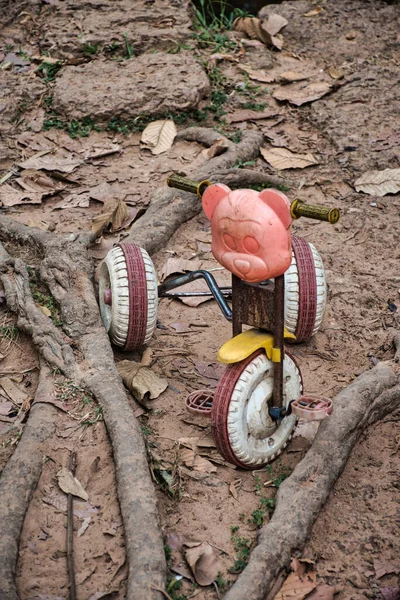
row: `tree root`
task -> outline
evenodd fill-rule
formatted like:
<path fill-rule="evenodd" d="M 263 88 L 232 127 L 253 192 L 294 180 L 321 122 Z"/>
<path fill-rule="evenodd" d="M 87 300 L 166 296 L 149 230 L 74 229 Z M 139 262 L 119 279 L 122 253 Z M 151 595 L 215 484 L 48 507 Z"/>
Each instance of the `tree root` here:
<path fill-rule="evenodd" d="M 43 257 L 40 266 L 40 276 L 59 305 L 63 331 L 59 330 L 36 306 L 31 295 L 27 270 L 22 260 L 11 258 L 0 245 L 0 274 L 9 308 L 18 315 L 18 326 L 31 335 L 41 354 L 49 364 L 58 368 L 68 377 L 91 392 L 103 410 L 104 419 L 112 444 L 117 477 L 117 485 L 126 540 L 126 550 L 129 569 L 127 599 L 132 600 L 160 600 L 160 593 L 152 590 L 152 586 L 164 587 L 166 566 L 154 490 L 147 463 L 145 448 L 139 425 L 130 406 L 120 377 L 116 369 L 109 340 L 101 321 L 92 283 L 93 267 L 87 256 L 86 245 L 92 236 L 58 236 L 27 227 L 1 215 L 0 220 L 0 240 L 17 242 L 36 247 Z M 12 566 L 25 511 L 17 513 L 21 523 L 13 528 L 14 539 L 5 549 L 4 562 Z M 2 503 L 6 514 L 0 522 L 0 537 L 4 537 L 1 530 L 9 518 L 7 514 L 8 503 Z M 41 472 L 37 467 L 31 470 L 35 477 L 34 489 Z M 10 487 L 9 494 L 16 494 L 11 482 L 7 480 Z M 26 496 L 19 489 L 18 496 Z M 9 547 L 11 554 L 6 556 Z"/>
<path fill-rule="evenodd" d="M 54 434 L 57 409 L 44 400 L 53 392 L 54 383 L 49 370 L 43 361 L 41 368 L 39 382 L 33 405 L 21 439 L 13 454 L 3 471 L 0 480 L 0 593 L 2 600 L 18 600 L 18 596 L 15 581 L 15 576 L 18 553 L 18 543 L 25 515 L 42 470 L 43 460 L 45 455 L 46 443 Z"/>
<path fill-rule="evenodd" d="M 200 181 L 205 179 L 230 185 L 248 185 L 260 183 L 270 183 L 274 185 L 288 185 L 286 181 L 276 177 L 254 171 L 231 168 L 237 163 L 249 161 L 257 158 L 263 139 L 263 134 L 258 131 L 246 131 L 240 144 L 234 144 L 213 130 L 199 127 L 193 127 L 180 132 L 179 138 L 189 141 L 197 141 L 209 146 L 218 139 L 224 138 L 228 147 L 224 153 L 211 159 L 189 175 L 191 179 Z M 157 189 L 153 194 L 147 211 L 131 228 L 127 241 L 132 242 L 146 249 L 151 255 L 164 246 L 173 234 L 181 225 L 195 216 L 201 211 L 201 202 L 192 194 L 164 187 Z"/>
<path fill-rule="evenodd" d="M 360 376 L 350 385 L 335 397 L 333 414 L 321 424 L 312 446 L 302 461 L 298 464 L 290 477 L 283 482 L 278 491 L 276 508 L 270 522 L 260 530 L 258 545 L 252 553 L 248 565 L 226 596 L 224 600 L 263 600 L 271 589 L 277 579 L 289 565 L 292 557 L 302 551 L 311 532 L 313 525 L 333 486 L 342 471 L 355 444 L 365 428 L 383 419 L 390 413 L 396 416 L 400 415 L 400 386 L 398 377 L 388 365 L 380 362 L 376 367 Z"/>

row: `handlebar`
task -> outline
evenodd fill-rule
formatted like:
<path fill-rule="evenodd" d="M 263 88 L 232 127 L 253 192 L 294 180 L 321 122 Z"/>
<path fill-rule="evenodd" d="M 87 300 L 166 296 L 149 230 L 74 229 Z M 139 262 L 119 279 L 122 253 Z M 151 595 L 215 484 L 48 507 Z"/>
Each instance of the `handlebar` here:
<path fill-rule="evenodd" d="M 290 212 L 293 219 L 297 219 L 303 216 L 309 218 L 328 222 L 334 224 L 338 222 L 340 215 L 339 209 L 313 205 L 306 205 L 303 201 L 296 199 L 291 203 Z M 196 194 L 201 199 L 203 194 L 207 188 L 211 184 L 207 179 L 200 182 L 196 182 L 176 174 L 172 174 L 168 176 L 167 183 L 168 187 L 172 187 Z"/>

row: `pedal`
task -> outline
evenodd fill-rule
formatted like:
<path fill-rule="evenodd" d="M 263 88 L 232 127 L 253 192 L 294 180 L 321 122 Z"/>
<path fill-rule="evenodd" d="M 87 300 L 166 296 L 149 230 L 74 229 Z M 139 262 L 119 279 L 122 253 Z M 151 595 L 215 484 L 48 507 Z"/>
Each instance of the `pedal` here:
<path fill-rule="evenodd" d="M 327 417 L 332 413 L 333 409 L 332 401 L 326 398 L 308 395 L 306 396 L 302 396 L 298 399 L 292 402 L 291 405 L 292 412 L 297 416 L 307 421 L 321 420 Z"/>

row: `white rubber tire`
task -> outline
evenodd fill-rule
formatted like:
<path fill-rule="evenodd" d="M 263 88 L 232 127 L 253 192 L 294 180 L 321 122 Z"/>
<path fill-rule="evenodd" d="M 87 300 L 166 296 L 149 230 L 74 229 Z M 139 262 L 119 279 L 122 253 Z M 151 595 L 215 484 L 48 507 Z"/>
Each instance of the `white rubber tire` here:
<path fill-rule="evenodd" d="M 285 299 L 284 314 L 285 326 L 289 332 L 295 334 L 297 329 L 299 317 L 300 303 L 299 270 L 294 252 L 292 250 L 292 261 L 290 267 L 284 274 L 285 282 Z M 307 242 L 312 254 L 315 271 L 316 283 L 316 311 L 314 324 L 312 328 L 312 333 L 304 339 L 298 341 L 306 341 L 320 329 L 325 314 L 327 299 L 327 287 L 324 266 L 320 255 L 312 243 Z"/>
<path fill-rule="evenodd" d="M 211 415 L 211 421 L 214 440 L 219 451 L 224 458 L 242 468 L 251 469 L 261 468 L 274 459 L 284 450 L 292 436 L 297 422 L 297 417 L 292 414 L 284 418 L 278 426 L 268 415 L 267 404 L 273 393 L 274 365 L 267 357 L 264 352 L 260 351 L 245 361 L 228 367 L 219 384 L 215 393 Z M 302 393 L 302 383 L 300 371 L 291 357 L 285 355 L 283 366 L 284 385 L 283 390 L 283 403 L 285 407 L 293 400 L 298 399 Z"/>
<path fill-rule="evenodd" d="M 120 347 L 126 347 L 132 324 L 132 315 L 130 308 L 129 277 L 132 277 L 132 273 L 128 273 L 129 268 L 122 248 L 118 246 L 109 251 L 100 267 L 99 290 L 99 301 L 102 320 L 113 344 Z M 158 291 L 157 278 L 153 263 L 147 252 L 143 249 L 136 247 L 140 252 L 142 260 L 139 269 L 145 276 L 146 283 L 145 290 L 134 290 L 134 293 L 145 294 L 143 300 L 147 306 L 146 315 L 141 315 L 145 321 L 145 330 L 142 336 L 125 349 L 132 350 L 138 348 L 147 343 L 151 338 L 157 323 L 158 303 Z M 111 288 L 112 302 L 111 306 L 104 302 L 104 292 Z"/>

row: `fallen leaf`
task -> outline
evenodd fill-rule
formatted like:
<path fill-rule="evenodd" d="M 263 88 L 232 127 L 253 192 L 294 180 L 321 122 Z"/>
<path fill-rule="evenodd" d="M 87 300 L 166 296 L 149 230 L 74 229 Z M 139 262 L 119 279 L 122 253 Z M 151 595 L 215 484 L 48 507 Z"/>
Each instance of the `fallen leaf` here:
<path fill-rule="evenodd" d="M 136 399 L 141 400 L 148 394 L 151 400 L 159 397 L 162 392 L 168 387 L 168 382 L 164 379 L 160 377 L 149 368 L 133 361 L 124 360 L 117 363 L 117 369 L 122 378 L 124 383 Z"/>
<path fill-rule="evenodd" d="M 197 583 L 202 586 L 208 586 L 217 578 L 218 574 L 222 569 L 222 566 L 218 555 L 215 549 L 211 545 L 206 542 L 194 547 L 188 548 L 185 552 L 185 557 L 192 571 Z"/>
<path fill-rule="evenodd" d="M 16 412 L 15 406 L 10 402 L 6 402 L 8 401 L 4 402 L 0 402 L 0 416 L 4 416 L 8 417 L 9 413 L 13 411 Z"/>
<path fill-rule="evenodd" d="M 26 204 L 41 204 L 44 194 L 40 192 L 34 192 L 20 191 L 8 184 L 3 184 L 0 188 L 0 205 L 9 207 L 17 205 Z"/>
<path fill-rule="evenodd" d="M 308 596 L 308 594 L 316 588 L 316 581 L 308 577 L 308 574 L 302 579 L 294 572 L 288 576 L 281 589 L 274 598 L 274 600 L 302 600 Z"/>
<path fill-rule="evenodd" d="M 98 514 L 99 509 L 92 505 L 88 502 L 83 502 L 78 500 L 74 502 L 73 508 L 73 512 L 74 516 L 82 519 L 86 518 L 92 514 Z M 57 511 L 65 513 L 67 510 L 67 497 L 52 493 L 49 495 L 42 498 L 42 500 L 44 503 L 54 507 Z"/>
<path fill-rule="evenodd" d="M 238 65 L 238 68 L 244 71 L 248 74 L 250 79 L 262 82 L 263 83 L 271 83 L 275 81 L 275 75 L 267 73 L 266 71 L 260 70 L 256 70 L 246 65 Z"/>
<path fill-rule="evenodd" d="M 221 363 L 206 362 L 198 360 L 195 360 L 194 362 L 196 370 L 199 374 L 207 378 L 212 379 L 219 380 L 223 373 L 225 372 L 226 366 Z"/>
<path fill-rule="evenodd" d="M 390 194 L 394 194 L 400 192 L 400 168 L 394 169 L 387 169 L 380 171 L 369 171 L 365 173 L 359 178 L 356 180 L 354 185 L 357 192 L 363 192 L 370 195 L 381 197 Z"/>
<path fill-rule="evenodd" d="M 204 437 L 195 437 L 179 438 L 178 440 L 179 444 L 187 447 L 193 450 L 194 448 L 199 447 L 214 448 L 216 447 L 215 442 L 212 436 L 206 436 Z"/>
<path fill-rule="evenodd" d="M 170 327 L 171 327 L 178 333 L 182 333 L 193 332 L 193 330 L 189 327 L 189 323 L 181 322 L 177 322 L 175 323 L 170 323 Z"/>
<path fill-rule="evenodd" d="M 181 551 L 184 545 L 191 547 L 200 545 L 202 543 L 199 541 L 197 541 L 190 537 L 184 534 L 168 533 L 165 537 L 165 542 L 169 547 L 172 551 Z"/>
<path fill-rule="evenodd" d="M 39 307 L 45 315 L 45 316 L 49 317 L 51 316 L 51 312 L 48 307 L 44 306 L 38 305 Z"/>
<path fill-rule="evenodd" d="M 113 247 L 114 245 L 118 244 L 120 238 L 120 234 L 116 235 L 117 236 L 102 237 L 93 245 L 88 250 L 90 256 L 95 259 L 103 259 L 107 254 Z"/>
<path fill-rule="evenodd" d="M 152 154 L 157 155 L 167 151 L 172 147 L 175 138 L 177 134 L 177 130 L 175 124 L 172 120 L 158 120 L 149 124 L 144 130 L 141 137 L 141 142 L 150 147 Z"/>
<path fill-rule="evenodd" d="M 238 501 L 238 492 L 240 489 L 242 485 L 242 481 L 241 479 L 237 479 L 233 481 L 232 481 L 229 486 L 229 491 L 236 501 L 237 499 Z"/>
<path fill-rule="evenodd" d="M 211 55 L 210 55 L 208 59 L 208 67 L 212 67 L 217 65 L 218 61 L 225 60 L 233 62 L 238 62 L 239 60 L 238 58 L 232 55 L 220 53 L 215 53 Z"/>
<path fill-rule="evenodd" d="M 344 73 L 338 69 L 337 69 L 333 66 L 331 66 L 328 70 L 329 75 L 334 79 L 340 79 L 344 77 Z"/>
<path fill-rule="evenodd" d="M 224 153 L 228 148 L 229 147 L 226 141 L 222 139 L 218 139 L 208 148 L 204 149 L 201 153 L 206 159 L 210 159 L 220 155 Z"/>
<path fill-rule="evenodd" d="M 37 170 L 58 171 L 64 173 L 71 173 L 84 162 L 80 159 L 75 159 L 71 157 L 62 158 L 58 158 L 51 156 L 30 157 L 32 158 L 20 163 L 17 163 L 20 168 Z"/>
<path fill-rule="evenodd" d="M 323 9 L 319 6 L 316 7 L 316 8 L 306 13 L 302 13 L 304 14 L 301 16 L 307 17 L 311 17 L 316 16 L 321 13 Z"/>
<path fill-rule="evenodd" d="M 75 190 L 71 193 L 66 196 L 51 208 L 54 210 L 70 208 L 85 208 L 89 207 L 91 194 L 86 188 L 82 190 Z"/>
<path fill-rule="evenodd" d="M 89 516 L 84 519 L 80 527 L 77 532 L 77 536 L 80 537 L 84 534 L 88 527 L 91 521 L 91 517 Z"/>
<path fill-rule="evenodd" d="M 0 378 L 0 385 L 9 398 L 15 405 L 19 406 L 31 397 L 28 394 L 19 388 L 11 379 L 7 377 Z"/>
<path fill-rule="evenodd" d="M 180 452 L 180 458 L 184 463 L 188 467 L 200 472 L 208 474 L 217 472 L 217 468 L 209 461 L 196 454 L 193 450 L 189 449 L 182 449 Z"/>
<path fill-rule="evenodd" d="M 251 110 L 247 110 L 239 110 L 227 115 L 226 120 L 229 123 L 233 123 L 237 122 L 267 119 L 271 118 L 276 117 L 278 113 L 269 111 L 262 112 Z"/>
<path fill-rule="evenodd" d="M 308 79 L 314 75 L 314 73 L 304 73 L 292 71 L 286 71 L 282 73 L 281 73 L 279 77 L 279 81 L 286 83 L 290 83 L 298 81 L 302 81 Z"/>
<path fill-rule="evenodd" d="M 142 355 L 140 365 L 149 367 L 155 360 L 153 357 L 154 352 L 152 348 L 148 347 L 144 350 L 144 351 Z"/>
<path fill-rule="evenodd" d="M 19 186 L 27 192 L 40 192 L 43 194 L 52 194 L 60 191 L 64 189 L 64 185 L 58 182 L 56 182 L 44 173 L 30 170 L 26 170 L 21 173 L 21 176 L 15 179 L 15 184 Z"/>
<path fill-rule="evenodd" d="M 111 232 L 114 232 L 121 228 L 124 223 L 129 217 L 129 211 L 128 207 L 122 199 L 113 199 L 113 198 L 105 202 L 103 212 L 92 219 L 92 231 L 97 235 L 99 235 L 110 228 Z"/>
<path fill-rule="evenodd" d="M 77 478 L 67 469 L 64 466 L 57 474 L 57 478 L 60 489 L 67 494 L 71 494 L 80 498 L 86 501 L 88 500 L 88 495 Z"/>
<path fill-rule="evenodd" d="M 300 82 L 287 85 L 281 86 L 273 92 L 273 97 L 278 100 L 283 101 L 287 101 L 297 106 L 300 106 L 306 103 L 315 101 L 330 92 L 332 88 L 332 84 L 325 82 L 316 82 L 308 83 Z"/>
<path fill-rule="evenodd" d="M 265 160 L 272 166 L 278 170 L 281 170 L 293 168 L 298 168 L 302 169 L 314 165 L 319 164 L 318 160 L 311 154 L 302 155 L 293 153 L 289 150 L 285 148 L 274 148 L 270 149 L 264 148 L 260 148 L 260 152 Z"/>
<path fill-rule="evenodd" d="M 173 274 L 177 274 L 184 273 L 188 271 L 192 271 L 200 269 L 202 263 L 198 260 L 189 260 L 178 258 L 168 258 L 161 269 L 161 280 L 164 281 L 169 275 Z"/>
<path fill-rule="evenodd" d="M 319 584 L 310 595 L 307 596 L 307 600 L 334 600 L 334 595 L 336 591 L 336 587 L 325 584 Z"/>
<path fill-rule="evenodd" d="M 267 31 L 271 36 L 275 36 L 278 33 L 288 24 L 288 20 L 282 16 L 278 14 L 270 14 L 267 18 L 262 20 L 262 25 L 263 29 Z"/>
<path fill-rule="evenodd" d="M 95 145 L 91 148 L 87 149 L 83 151 L 85 160 L 98 158 L 110 155 L 121 151 L 121 146 L 116 143 L 110 143 L 106 144 L 100 145 Z"/>

